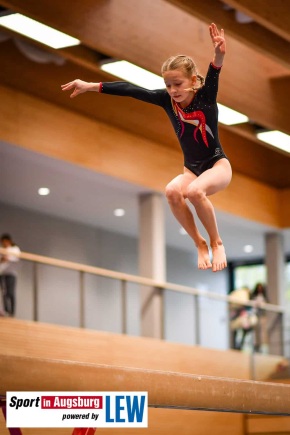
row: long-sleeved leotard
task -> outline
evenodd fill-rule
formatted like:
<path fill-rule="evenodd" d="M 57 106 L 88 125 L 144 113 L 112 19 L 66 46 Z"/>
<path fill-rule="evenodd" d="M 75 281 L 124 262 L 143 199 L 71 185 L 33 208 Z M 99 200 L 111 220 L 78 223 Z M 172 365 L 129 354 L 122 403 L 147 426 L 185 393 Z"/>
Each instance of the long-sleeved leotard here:
<path fill-rule="evenodd" d="M 218 81 L 220 69 L 210 64 L 205 81 L 205 85 L 197 91 L 191 103 L 185 108 L 181 108 L 179 104 L 170 97 L 166 89 L 150 90 L 125 82 L 106 82 L 100 84 L 100 92 L 115 95 L 132 97 L 143 101 L 163 107 L 170 119 L 180 143 L 184 156 L 184 166 L 197 175 L 212 167 L 220 158 L 227 158 L 223 151 L 218 135 L 218 109 L 216 100 L 218 89 Z"/>

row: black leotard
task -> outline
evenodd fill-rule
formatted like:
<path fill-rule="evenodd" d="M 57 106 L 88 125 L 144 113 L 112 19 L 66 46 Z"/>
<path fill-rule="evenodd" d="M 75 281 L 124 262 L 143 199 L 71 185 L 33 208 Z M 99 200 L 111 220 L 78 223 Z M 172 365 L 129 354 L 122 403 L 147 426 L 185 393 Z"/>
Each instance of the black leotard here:
<path fill-rule="evenodd" d="M 191 103 L 184 109 L 170 97 L 166 89 L 150 90 L 125 82 L 106 82 L 100 84 L 100 92 L 115 95 L 124 96 L 128 96 L 153 104 L 163 107 L 170 119 L 180 143 L 184 156 L 184 166 L 197 175 L 212 167 L 220 158 L 227 158 L 224 153 L 218 137 L 218 109 L 216 100 L 218 89 L 218 81 L 220 69 L 210 64 L 204 84 L 196 93 Z"/>

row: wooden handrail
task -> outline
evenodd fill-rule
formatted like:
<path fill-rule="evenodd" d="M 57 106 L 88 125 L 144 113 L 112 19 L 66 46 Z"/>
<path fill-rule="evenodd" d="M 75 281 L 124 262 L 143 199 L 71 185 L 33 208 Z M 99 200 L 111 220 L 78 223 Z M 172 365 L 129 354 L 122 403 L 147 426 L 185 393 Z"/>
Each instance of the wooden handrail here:
<path fill-rule="evenodd" d="M 240 302 L 242 301 L 231 296 L 222 295 L 209 291 L 201 290 L 187 286 L 166 282 L 156 280 L 144 277 L 111 270 L 102 268 L 69 261 L 57 259 L 45 256 L 24 252 L 22 252 L 18 255 L 21 259 L 33 262 L 72 270 L 101 276 L 122 281 L 126 281 L 137 284 L 146 286 L 159 288 L 192 295 L 205 297 L 229 303 L 230 304 L 235 304 L 257 308 L 257 305 L 255 301 Z M 286 311 L 282 306 L 266 303 L 258 307 L 266 311 L 276 312 L 282 314 Z M 7 254 L 7 252 L 4 248 L 0 248 L 0 254 Z"/>

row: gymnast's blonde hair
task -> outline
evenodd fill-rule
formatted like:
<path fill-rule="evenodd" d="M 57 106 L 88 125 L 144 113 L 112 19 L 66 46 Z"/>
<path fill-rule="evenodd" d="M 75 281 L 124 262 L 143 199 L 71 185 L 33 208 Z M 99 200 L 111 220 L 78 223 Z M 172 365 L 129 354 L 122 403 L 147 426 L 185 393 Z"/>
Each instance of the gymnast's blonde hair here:
<path fill-rule="evenodd" d="M 195 63 L 191 57 L 184 55 L 175 55 L 177 56 L 172 56 L 167 59 L 162 65 L 161 70 L 162 74 L 167 71 L 177 70 L 181 70 L 189 78 L 195 75 L 199 82 L 199 86 L 190 88 L 189 90 L 194 92 L 204 85 L 205 80 L 204 77 L 197 72 L 197 68 Z"/>

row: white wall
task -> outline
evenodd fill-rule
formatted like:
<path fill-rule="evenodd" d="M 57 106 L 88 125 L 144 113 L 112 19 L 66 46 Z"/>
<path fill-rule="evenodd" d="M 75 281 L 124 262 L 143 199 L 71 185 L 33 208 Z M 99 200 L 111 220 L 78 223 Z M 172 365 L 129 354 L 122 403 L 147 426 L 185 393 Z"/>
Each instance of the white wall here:
<path fill-rule="evenodd" d="M 0 203 L 0 233 L 6 232 L 11 233 L 14 239 L 23 251 L 106 268 L 127 273 L 138 274 L 138 241 L 134 238 L 50 216 L 6 205 Z M 79 326 L 79 273 L 48 266 L 38 265 L 39 321 L 75 326 Z M 85 326 L 89 328 L 117 332 L 122 332 L 121 294 L 119 282 L 85 274 Z M 167 281 L 227 294 L 227 270 L 215 274 L 210 271 L 198 271 L 190 253 L 172 248 L 167 248 Z M 192 344 L 196 343 L 195 316 L 194 297 L 166 290 L 164 298 L 165 304 L 165 336 L 166 340 Z M 199 303 L 200 331 L 200 345 L 217 348 L 227 348 L 228 341 L 227 330 L 227 314 L 224 304 L 200 298 Z M 23 260 L 20 266 L 17 291 L 17 302 L 16 317 L 24 319 L 33 319 L 32 296 L 32 265 Z M 127 292 L 127 322 L 128 334 L 140 335 L 139 314 L 139 290 L 137 285 L 129 284 Z"/>
<path fill-rule="evenodd" d="M 0 203 L 0 233 L 7 232 L 11 234 L 16 242 L 22 250 L 33 253 L 134 274 L 137 274 L 137 253 L 138 247 L 135 239 L 118 234 L 107 232 L 101 229 L 63 220 L 46 215 L 6 205 Z M 80 317 L 79 312 L 79 273 L 45 265 L 39 265 L 38 270 L 39 320 L 42 321 L 74 326 L 79 326 Z M 122 318 L 121 318 L 119 282 L 112 280 L 85 274 L 85 287 L 86 327 L 121 332 Z M 21 261 L 18 279 L 16 317 L 24 319 L 33 319 L 32 294 L 32 267 L 29 262 Z M 140 329 L 138 320 L 139 292 L 128 289 L 128 312 L 131 316 L 128 320 L 128 333 L 133 334 L 139 334 Z"/>
<path fill-rule="evenodd" d="M 203 297 L 199 297 L 197 302 L 193 296 L 170 291 L 166 291 L 165 300 L 165 338 L 171 341 L 180 341 L 188 344 L 197 343 L 207 347 L 223 349 L 228 349 L 228 316 L 227 307 L 225 303 Z M 167 251 L 167 281 L 185 285 L 203 290 L 210 291 L 224 295 L 228 294 L 228 274 L 227 269 L 214 274 L 211 270 L 203 271 L 197 269 L 196 262 L 196 255 L 170 248 Z M 199 340 L 197 336 L 196 325 L 196 316 L 199 315 Z M 195 248 L 193 244 L 193 253 Z"/>

